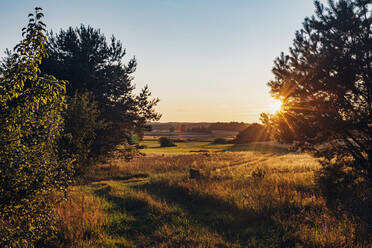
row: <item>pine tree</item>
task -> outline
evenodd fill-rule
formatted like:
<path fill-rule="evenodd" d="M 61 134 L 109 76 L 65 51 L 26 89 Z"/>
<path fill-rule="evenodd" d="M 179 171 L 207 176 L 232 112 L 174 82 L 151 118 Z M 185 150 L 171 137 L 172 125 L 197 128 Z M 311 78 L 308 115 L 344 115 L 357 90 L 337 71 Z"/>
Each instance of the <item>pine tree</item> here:
<path fill-rule="evenodd" d="M 97 104 L 97 110 L 99 114 L 95 120 L 105 124 L 94 127 L 89 137 L 85 136 L 85 141 L 90 144 L 87 148 L 88 152 L 87 158 L 94 158 L 98 155 L 106 154 L 114 150 L 118 145 L 129 144 L 134 134 L 142 135 L 144 131 L 149 128 L 147 122 L 160 119 L 160 115 L 153 110 L 160 99 L 151 99 L 151 93 L 147 86 L 138 95 L 134 93 L 133 75 L 137 65 L 135 58 L 130 59 L 127 64 L 123 62 L 126 52 L 121 43 L 112 36 L 109 40 L 97 29 L 83 25 L 77 28 L 70 27 L 66 30 L 62 30 L 57 34 L 49 33 L 47 47 L 50 57 L 42 63 L 42 71 L 49 73 L 68 81 L 67 94 L 69 98 L 88 93 Z M 66 135 L 77 135 L 86 133 L 83 129 L 78 131 L 71 126 L 70 122 L 66 122 Z M 77 145 L 65 143 L 65 150 Z M 89 163 L 88 159 L 81 159 L 79 163 Z M 71 137 L 76 141 L 84 137 Z M 81 143 L 80 147 L 85 146 Z M 82 115 L 91 115 L 87 113 Z M 75 151 L 81 153 L 83 151 Z"/>
<path fill-rule="evenodd" d="M 305 19 L 302 29 L 297 32 L 288 56 L 283 54 L 275 60 L 273 71 L 275 79 L 268 84 L 274 97 L 281 100 L 283 106 L 281 111 L 273 115 L 263 114 L 262 119 L 264 123 L 271 127 L 277 139 L 284 142 L 293 142 L 294 147 L 313 152 L 320 160 L 324 166 L 322 182 L 330 195 L 336 197 L 338 188 L 343 194 L 351 187 L 358 190 L 359 199 L 372 199 L 371 195 L 372 183 L 372 33 L 371 0 L 341 0 L 329 1 L 328 7 L 315 0 L 316 15 Z M 354 201 L 354 209 L 358 204 Z"/>

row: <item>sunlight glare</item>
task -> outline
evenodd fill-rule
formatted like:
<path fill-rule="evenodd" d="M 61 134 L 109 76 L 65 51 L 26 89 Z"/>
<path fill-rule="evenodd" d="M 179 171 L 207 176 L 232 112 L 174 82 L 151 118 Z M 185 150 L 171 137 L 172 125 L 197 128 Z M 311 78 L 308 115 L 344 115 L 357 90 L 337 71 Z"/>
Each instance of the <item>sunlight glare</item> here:
<path fill-rule="evenodd" d="M 271 109 L 273 112 L 277 112 L 281 110 L 282 104 L 283 103 L 279 100 L 275 100 L 271 105 Z"/>

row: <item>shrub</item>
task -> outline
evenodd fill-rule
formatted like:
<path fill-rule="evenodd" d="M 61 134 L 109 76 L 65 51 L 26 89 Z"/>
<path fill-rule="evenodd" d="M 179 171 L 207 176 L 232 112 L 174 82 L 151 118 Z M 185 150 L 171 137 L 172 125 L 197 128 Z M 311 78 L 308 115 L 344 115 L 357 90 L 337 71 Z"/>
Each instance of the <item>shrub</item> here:
<path fill-rule="evenodd" d="M 254 123 L 239 133 L 236 137 L 236 143 L 240 144 L 254 142 L 262 141 L 266 141 L 270 140 L 270 134 L 265 126 L 261 125 L 257 123 Z"/>
<path fill-rule="evenodd" d="M 172 147 L 176 146 L 176 145 L 173 140 L 170 139 L 166 137 L 160 137 L 158 140 L 159 143 L 161 147 Z"/>

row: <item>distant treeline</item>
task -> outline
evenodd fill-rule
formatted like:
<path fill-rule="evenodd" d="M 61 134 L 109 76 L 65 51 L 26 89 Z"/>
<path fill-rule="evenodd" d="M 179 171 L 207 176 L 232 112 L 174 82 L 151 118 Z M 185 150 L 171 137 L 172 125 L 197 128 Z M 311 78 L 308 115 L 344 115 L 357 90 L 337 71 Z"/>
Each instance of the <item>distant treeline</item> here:
<path fill-rule="evenodd" d="M 150 123 L 152 130 L 165 130 L 183 132 L 190 132 L 211 133 L 213 129 L 214 130 L 233 131 L 239 132 L 243 130 L 249 126 L 250 124 L 249 123 L 239 122 L 226 122 L 206 123 L 208 122 L 196 123 L 174 122 L 164 123 L 152 122 L 154 123 Z"/>

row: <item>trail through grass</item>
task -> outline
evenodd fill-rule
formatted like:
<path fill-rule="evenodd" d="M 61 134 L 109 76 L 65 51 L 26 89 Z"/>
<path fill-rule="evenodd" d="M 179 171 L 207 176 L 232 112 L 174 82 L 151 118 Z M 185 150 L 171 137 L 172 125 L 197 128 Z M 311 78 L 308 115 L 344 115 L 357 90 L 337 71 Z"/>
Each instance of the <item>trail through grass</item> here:
<path fill-rule="evenodd" d="M 68 235 L 61 244 L 74 247 L 368 247 L 367 241 L 358 240 L 359 227 L 357 222 L 346 217 L 339 218 L 332 214 L 315 183 L 314 178 L 320 166 L 313 157 L 303 154 L 296 154 L 268 150 L 264 152 L 247 151 L 243 152 L 175 153 L 157 153 L 138 158 L 130 162 L 113 161 L 109 164 L 99 165 L 88 175 L 91 183 L 76 188 L 98 203 L 92 206 L 91 201 L 81 202 L 75 193 L 70 201 L 70 207 L 76 206 L 75 201 L 86 208 L 70 209 L 83 216 L 80 210 L 91 211 L 95 209 L 96 215 L 85 215 L 95 219 L 82 226 L 73 225 L 72 214 L 65 216 L 64 221 L 77 230 L 68 230 L 80 234 L 70 241 Z M 189 168 L 199 170 L 202 176 L 198 179 L 189 179 Z M 184 148 L 198 149 L 208 147 L 204 142 L 198 145 L 185 144 Z M 217 144 L 218 150 L 227 149 Z"/>

